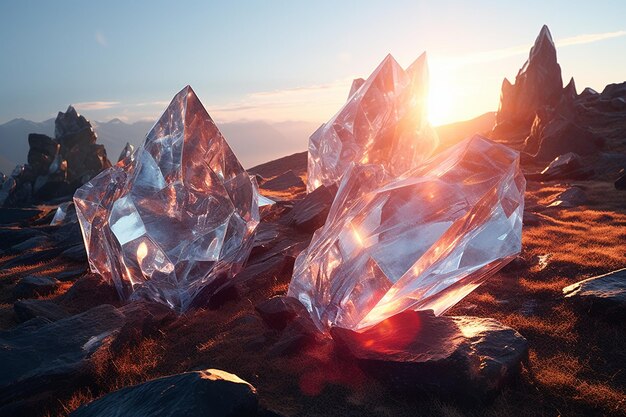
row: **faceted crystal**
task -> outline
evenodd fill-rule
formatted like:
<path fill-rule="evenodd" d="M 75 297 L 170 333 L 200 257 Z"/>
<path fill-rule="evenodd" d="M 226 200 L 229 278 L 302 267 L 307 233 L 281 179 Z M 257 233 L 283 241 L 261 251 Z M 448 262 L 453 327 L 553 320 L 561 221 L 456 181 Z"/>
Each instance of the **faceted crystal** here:
<path fill-rule="evenodd" d="M 325 331 L 334 326 L 355 330 L 364 329 L 406 309 L 419 310 L 432 309 L 439 316 L 473 290 L 491 274 L 506 264 L 520 251 L 525 182 L 519 166 L 519 153 L 503 145 L 496 144 L 480 136 L 467 139 L 399 177 L 390 176 L 381 165 L 352 165 L 343 177 L 325 225 L 316 231 L 308 248 L 298 256 L 288 294 L 300 300 L 307 308 L 320 330 Z"/>
<path fill-rule="evenodd" d="M 143 145 L 116 165 L 106 170 L 77 190 L 74 199 L 92 271 L 112 279 L 122 298 L 146 298 L 164 303 L 183 312 L 202 288 L 213 281 L 227 279 L 239 271 L 250 252 L 255 229 L 259 221 L 257 181 L 247 174 L 191 88 L 187 86 L 175 96 L 167 109 L 148 134 Z"/>
<path fill-rule="evenodd" d="M 311 192 L 322 184 L 327 186 L 339 182 L 342 176 L 352 162 L 364 164 L 381 164 L 393 175 L 398 175 L 428 159 L 438 144 L 437 136 L 427 121 L 428 73 L 426 55 L 422 54 L 406 71 L 389 54 L 367 80 L 357 79 L 353 81 L 348 100 L 342 109 L 329 121 L 323 125 L 311 136 L 309 142 L 307 190 Z"/>

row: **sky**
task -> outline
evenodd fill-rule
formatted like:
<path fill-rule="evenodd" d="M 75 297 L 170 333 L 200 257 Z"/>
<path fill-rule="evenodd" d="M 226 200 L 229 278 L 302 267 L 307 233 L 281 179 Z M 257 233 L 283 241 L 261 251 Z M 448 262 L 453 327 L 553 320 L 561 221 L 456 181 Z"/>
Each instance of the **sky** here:
<path fill-rule="evenodd" d="M 588 86 L 600 91 L 608 83 L 625 81 L 626 73 L 626 2 L 622 1 L 418 1 L 299 1 L 183 1 L 22 1 L 0 1 L 0 124 L 17 117 L 40 121 L 51 117 L 71 103 L 91 120 L 105 121 L 116 117 L 126 121 L 155 120 L 178 90 L 190 83 L 217 123 L 244 120 L 325 122 L 345 102 L 353 77 L 367 77 L 389 52 L 406 67 L 424 51 L 428 53 L 431 79 L 430 120 L 435 125 L 466 119 L 497 109 L 502 78 L 514 79 L 543 23 L 548 25 L 555 40 L 565 83 L 574 75 L 579 92 Z"/>

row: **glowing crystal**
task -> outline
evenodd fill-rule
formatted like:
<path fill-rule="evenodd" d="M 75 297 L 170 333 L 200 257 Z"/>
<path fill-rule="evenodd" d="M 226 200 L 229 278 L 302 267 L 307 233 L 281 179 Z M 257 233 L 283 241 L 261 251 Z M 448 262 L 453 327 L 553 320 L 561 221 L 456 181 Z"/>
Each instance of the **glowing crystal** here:
<path fill-rule="evenodd" d="M 428 75 L 426 55 L 422 54 L 406 71 L 389 54 L 367 80 L 357 79 L 353 82 L 348 100 L 342 109 L 329 121 L 314 132 L 309 141 L 307 190 L 311 192 L 322 184 L 327 186 L 339 182 L 342 176 L 352 162 L 359 163 L 382 164 L 392 175 L 399 175 L 429 158 L 438 144 L 437 136 L 427 120 Z"/>
<path fill-rule="evenodd" d="M 148 134 L 142 146 L 115 166 L 106 170 L 77 190 L 74 199 L 92 271 L 111 279 L 123 298 L 146 298 L 164 303 L 180 311 L 185 310 L 203 287 L 217 279 L 227 279 L 239 271 L 250 252 L 254 232 L 259 220 L 257 181 L 244 170 L 192 89 L 188 86 L 176 95 L 164 113 Z"/>
<path fill-rule="evenodd" d="M 388 175 L 381 165 L 352 165 L 343 177 L 325 225 L 316 231 L 309 247 L 298 256 L 288 294 L 301 300 L 322 332 L 333 326 L 356 330 L 364 329 L 407 309 L 420 310 L 432 309 L 438 316 L 459 301 L 484 281 L 486 277 L 506 264 L 520 251 L 525 182 L 519 166 L 519 153 L 503 145 L 496 144 L 480 136 L 473 136 L 397 178 Z"/>

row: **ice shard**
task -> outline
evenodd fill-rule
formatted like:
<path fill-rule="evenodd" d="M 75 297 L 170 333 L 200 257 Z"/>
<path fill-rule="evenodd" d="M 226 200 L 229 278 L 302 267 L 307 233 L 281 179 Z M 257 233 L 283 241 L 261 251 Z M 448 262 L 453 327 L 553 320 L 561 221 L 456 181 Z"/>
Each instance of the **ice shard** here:
<path fill-rule="evenodd" d="M 518 152 L 477 135 L 465 140 L 398 177 L 389 174 L 383 166 L 353 164 L 343 177 L 325 225 L 316 231 L 308 248 L 298 256 L 287 294 L 300 300 L 308 310 L 317 326 L 325 333 L 332 325 L 359 331 L 405 310 L 433 310 L 439 316 L 482 283 L 489 275 L 509 262 L 521 249 L 522 218 L 524 203 L 525 179 L 520 170 Z"/>
<path fill-rule="evenodd" d="M 249 254 L 255 229 L 259 221 L 257 181 L 246 173 L 192 89 L 188 85 L 175 96 L 167 109 L 148 134 L 142 146 L 115 166 L 104 171 L 76 191 L 74 200 L 88 255 L 91 270 L 112 280 L 122 298 L 145 298 L 164 303 L 179 311 L 184 311 L 202 288 L 216 280 L 228 279 L 238 272 Z"/>
<path fill-rule="evenodd" d="M 437 135 L 428 122 L 427 113 L 428 83 L 428 72 L 426 55 L 422 54 L 414 63 L 405 70 L 389 54 L 367 80 L 357 79 L 353 81 L 348 100 L 341 110 L 330 120 L 313 133 L 309 140 L 307 190 L 311 192 L 322 184 L 328 186 L 339 182 L 351 163 L 364 164 L 381 164 L 393 175 L 399 175 L 424 161 L 431 156 L 438 143 Z"/>

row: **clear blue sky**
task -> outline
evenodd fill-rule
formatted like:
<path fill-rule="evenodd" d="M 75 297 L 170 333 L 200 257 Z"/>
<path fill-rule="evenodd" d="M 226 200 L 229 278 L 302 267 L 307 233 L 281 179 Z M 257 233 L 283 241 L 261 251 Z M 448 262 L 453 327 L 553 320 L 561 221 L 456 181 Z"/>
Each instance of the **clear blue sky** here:
<path fill-rule="evenodd" d="M 438 122 L 446 122 L 496 109 L 500 84 L 504 76 L 513 77 L 527 56 L 527 49 L 544 23 L 548 24 L 559 47 L 559 58 L 565 77 L 575 76 L 579 91 L 587 85 L 600 90 L 606 83 L 626 80 L 626 1 L 416 1 L 128 1 L 1 1 L 0 7 L 0 124 L 18 116 L 38 121 L 51 117 L 70 103 L 79 103 L 78 110 L 97 121 L 118 117 L 129 121 L 158 116 L 172 96 L 185 85 L 190 83 L 217 120 L 255 119 L 324 121 L 336 111 L 347 94 L 351 77 L 367 76 L 389 51 L 405 66 L 426 49 L 429 55 Z"/>

